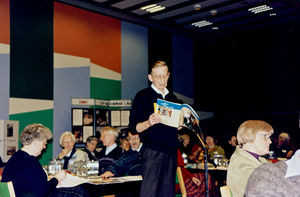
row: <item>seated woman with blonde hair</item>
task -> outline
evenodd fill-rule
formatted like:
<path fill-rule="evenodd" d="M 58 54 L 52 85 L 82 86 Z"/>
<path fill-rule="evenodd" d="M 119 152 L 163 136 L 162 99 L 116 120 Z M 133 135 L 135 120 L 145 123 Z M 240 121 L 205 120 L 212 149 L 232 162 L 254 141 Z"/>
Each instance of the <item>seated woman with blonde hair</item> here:
<path fill-rule="evenodd" d="M 264 121 L 258 120 L 248 120 L 241 124 L 238 129 L 237 136 L 238 143 L 239 145 L 231 157 L 230 162 L 227 173 L 227 184 L 231 190 L 234 197 L 240 197 L 244 196 L 245 188 L 249 177 L 254 170 L 259 166 L 268 161 L 261 156 L 269 153 L 269 147 L 271 143 L 270 136 L 274 133 L 273 128 L 269 124 Z"/>
<path fill-rule="evenodd" d="M 63 164 L 63 169 L 68 169 L 70 165 L 77 161 L 82 161 L 86 162 L 89 161 L 87 153 L 86 153 L 83 151 L 78 149 L 77 151 L 75 147 L 74 148 L 75 142 L 75 137 L 71 132 L 67 131 L 63 133 L 60 138 L 60 144 L 63 148 L 62 152 L 58 155 L 57 159 L 61 160 L 61 161 Z"/>

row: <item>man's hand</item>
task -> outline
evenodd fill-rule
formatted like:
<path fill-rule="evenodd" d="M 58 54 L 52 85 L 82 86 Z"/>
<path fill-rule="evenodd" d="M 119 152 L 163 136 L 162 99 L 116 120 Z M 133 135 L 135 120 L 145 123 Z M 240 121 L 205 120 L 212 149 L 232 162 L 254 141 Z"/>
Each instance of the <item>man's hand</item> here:
<path fill-rule="evenodd" d="M 161 121 L 161 119 L 159 115 L 155 113 L 152 113 L 149 117 L 149 119 L 143 122 L 138 123 L 136 127 L 136 129 L 139 133 L 144 131 L 155 124 L 162 122 Z"/>
<path fill-rule="evenodd" d="M 155 113 L 154 113 L 150 115 L 148 121 L 150 125 L 151 126 L 155 124 L 157 124 L 161 122 L 161 119 L 159 115 Z"/>
<path fill-rule="evenodd" d="M 108 171 L 107 171 L 101 175 L 99 176 L 102 178 L 107 178 L 115 176 L 114 175 L 112 172 Z"/>

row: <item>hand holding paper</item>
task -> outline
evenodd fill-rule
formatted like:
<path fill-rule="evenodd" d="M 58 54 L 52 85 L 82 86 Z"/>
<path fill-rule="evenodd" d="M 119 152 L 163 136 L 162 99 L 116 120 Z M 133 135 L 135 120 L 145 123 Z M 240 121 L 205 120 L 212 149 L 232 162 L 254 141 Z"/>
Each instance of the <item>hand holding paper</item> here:
<path fill-rule="evenodd" d="M 160 117 L 157 113 L 154 113 L 150 115 L 148 120 L 151 127 L 153 125 L 161 122 L 161 118 Z"/>

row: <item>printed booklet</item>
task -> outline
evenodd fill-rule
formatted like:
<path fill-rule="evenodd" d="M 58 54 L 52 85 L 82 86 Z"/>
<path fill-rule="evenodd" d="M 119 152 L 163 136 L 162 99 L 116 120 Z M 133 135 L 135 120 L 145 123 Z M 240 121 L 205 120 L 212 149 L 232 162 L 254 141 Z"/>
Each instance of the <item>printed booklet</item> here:
<path fill-rule="evenodd" d="M 181 104 L 168 101 L 160 99 L 157 99 L 157 103 L 154 103 L 154 112 L 159 114 L 161 118 L 161 123 L 169 126 L 178 128 L 180 126 L 184 126 L 197 130 L 199 125 L 199 117 L 192 107 L 187 104 Z"/>

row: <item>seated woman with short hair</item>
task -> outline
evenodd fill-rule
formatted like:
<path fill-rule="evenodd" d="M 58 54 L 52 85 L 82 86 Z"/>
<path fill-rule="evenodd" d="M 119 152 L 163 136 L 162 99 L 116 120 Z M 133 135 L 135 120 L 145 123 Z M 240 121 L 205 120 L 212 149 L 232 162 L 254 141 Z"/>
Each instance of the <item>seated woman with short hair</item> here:
<path fill-rule="evenodd" d="M 2 175 L 2 182 L 12 181 L 16 195 L 17 196 L 40 196 L 38 197 L 48 196 L 55 191 L 56 185 L 66 177 L 65 171 L 59 171 L 53 178 L 48 181 L 47 176 L 45 172 L 39 162 L 37 158 L 46 147 L 47 141 L 52 138 L 51 131 L 46 127 L 40 124 L 32 124 L 25 127 L 20 136 L 20 143 L 24 146 L 13 155 L 9 160 L 6 165 Z"/>
<path fill-rule="evenodd" d="M 227 184 L 230 188 L 232 192 L 234 197 L 240 197 L 244 196 L 245 188 L 249 177 L 254 170 L 263 163 L 267 162 L 267 160 L 260 156 L 262 156 L 269 153 L 269 147 L 271 143 L 270 136 L 274 133 L 273 128 L 269 124 L 264 121 L 258 120 L 248 120 L 241 124 L 238 129 L 237 136 L 238 143 L 239 145 L 231 157 L 230 162 L 227 173 Z"/>
<path fill-rule="evenodd" d="M 75 137 L 71 132 L 67 131 L 63 133 L 60 138 L 60 144 L 63 148 L 62 152 L 58 155 L 57 159 L 61 160 L 61 161 L 63 164 L 63 169 L 68 169 L 70 165 L 77 161 L 81 161 L 85 162 L 89 161 L 88 156 L 84 151 L 80 150 L 76 150 L 75 146 Z"/>

